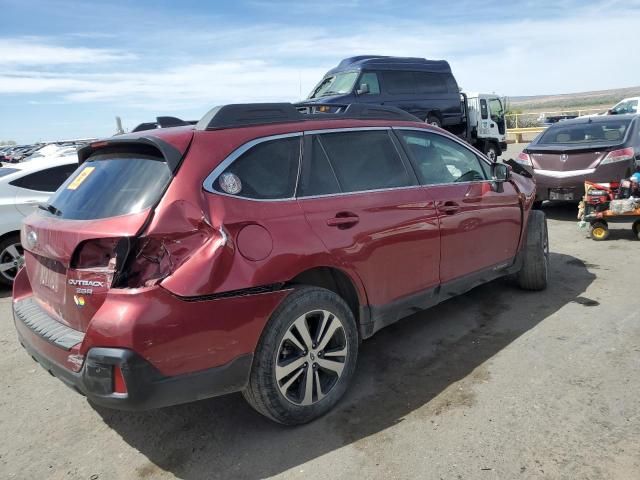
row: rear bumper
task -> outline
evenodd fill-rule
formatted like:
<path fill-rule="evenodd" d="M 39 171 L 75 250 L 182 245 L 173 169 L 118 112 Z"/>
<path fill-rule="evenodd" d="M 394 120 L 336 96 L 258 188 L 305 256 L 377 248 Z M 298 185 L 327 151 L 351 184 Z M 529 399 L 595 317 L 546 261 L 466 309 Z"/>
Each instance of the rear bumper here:
<path fill-rule="evenodd" d="M 241 356 L 225 365 L 189 374 L 166 377 L 148 362 L 130 350 L 118 348 L 94 348 L 89 351 L 79 372 L 74 372 L 60 365 L 32 345 L 27 339 L 23 331 L 19 327 L 18 334 L 20 343 L 34 360 L 52 375 L 58 378 L 69 387 L 87 397 L 91 402 L 104 407 L 122 410 L 144 410 L 169 406 L 221 395 L 242 390 L 247 384 L 253 356 L 249 354 Z M 115 367 L 120 368 L 125 381 L 127 393 L 113 393 L 114 384 L 113 373 Z"/>
<path fill-rule="evenodd" d="M 601 182 L 606 183 L 619 180 L 624 178 L 630 165 L 624 162 L 619 164 L 612 164 L 590 169 L 569 171 L 554 171 L 534 169 L 534 174 L 536 182 L 536 200 L 548 200 L 550 190 L 555 189 L 560 189 L 574 192 L 574 200 L 577 201 L 581 200 L 584 193 L 584 182 L 588 180 L 596 183 Z"/>

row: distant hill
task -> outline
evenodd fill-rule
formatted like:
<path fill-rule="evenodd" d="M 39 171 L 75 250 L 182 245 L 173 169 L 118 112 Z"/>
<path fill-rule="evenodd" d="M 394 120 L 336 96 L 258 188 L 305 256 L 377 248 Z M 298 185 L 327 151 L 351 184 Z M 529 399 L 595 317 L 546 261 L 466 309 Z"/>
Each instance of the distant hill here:
<path fill-rule="evenodd" d="M 640 96 L 640 86 L 623 88 L 567 94 L 530 96 L 523 96 L 509 97 L 509 109 L 527 112 L 532 111 L 549 111 L 558 110 L 577 109 L 600 108 L 605 109 L 613 105 L 622 99 L 627 97 Z"/>

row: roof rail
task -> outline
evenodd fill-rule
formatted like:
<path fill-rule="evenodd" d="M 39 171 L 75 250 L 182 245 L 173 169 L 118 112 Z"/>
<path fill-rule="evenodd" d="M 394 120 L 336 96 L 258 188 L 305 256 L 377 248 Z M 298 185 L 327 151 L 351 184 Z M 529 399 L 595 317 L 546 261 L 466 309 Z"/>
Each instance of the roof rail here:
<path fill-rule="evenodd" d="M 156 118 L 156 122 L 148 122 L 142 123 L 135 127 L 131 132 L 136 132 L 150 130 L 158 128 L 167 128 L 179 126 L 183 126 L 192 125 L 196 124 L 196 121 L 185 121 L 180 119 L 176 117 L 168 116 L 160 116 Z"/>
<path fill-rule="evenodd" d="M 420 121 L 418 118 L 398 108 L 386 106 L 361 104 L 338 104 L 304 103 L 282 103 L 231 104 L 214 107 L 196 124 L 196 130 L 213 130 L 251 126 L 296 122 L 308 120 L 351 119 L 366 119 L 387 120 Z"/>

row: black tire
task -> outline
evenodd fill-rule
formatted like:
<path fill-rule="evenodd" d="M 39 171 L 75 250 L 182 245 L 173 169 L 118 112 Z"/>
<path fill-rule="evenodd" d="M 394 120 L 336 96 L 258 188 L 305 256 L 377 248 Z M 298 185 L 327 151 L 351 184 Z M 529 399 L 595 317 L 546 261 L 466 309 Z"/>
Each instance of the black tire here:
<path fill-rule="evenodd" d="M 302 286 L 290 294 L 273 313 L 264 331 L 256 349 L 249 382 L 242 395 L 256 411 L 281 424 L 290 425 L 304 424 L 323 415 L 333 408 L 346 391 L 355 371 L 358 349 L 358 332 L 353 314 L 343 299 L 332 291 L 316 287 Z M 327 360 L 322 351 L 313 350 L 322 346 L 314 343 L 313 348 L 302 352 L 287 340 L 293 331 L 299 344 L 305 344 L 304 338 L 294 326 L 302 317 L 312 339 L 316 342 L 323 332 L 328 335 L 332 322 L 338 319 L 343 331 L 337 330 L 334 336 L 339 334 L 343 344 L 338 349 L 346 348 L 346 356 L 340 357 L 343 366 L 340 374 L 333 372 L 336 377 L 331 384 L 332 371 L 319 366 L 321 362 Z M 286 366 L 302 361 L 306 363 L 278 380 L 276 376 L 278 367 L 282 371 Z M 322 315 L 321 310 L 334 316 L 322 328 L 320 319 L 313 330 L 314 315 Z M 311 404 L 304 405 L 307 395 L 303 391 L 310 373 L 312 381 Z M 330 384 L 326 392 L 318 389 L 320 372 Z M 305 397 L 299 403 L 289 398 L 287 394 L 291 391 Z M 286 386 L 294 376 L 296 381 L 287 390 Z"/>
<path fill-rule="evenodd" d="M 440 127 L 442 126 L 441 121 L 436 115 L 430 114 L 429 114 L 426 120 L 426 124 L 427 123 L 434 126 Z"/>
<path fill-rule="evenodd" d="M 491 143 L 487 143 L 485 146 L 485 154 L 491 161 L 496 162 L 499 156 L 498 149 L 495 144 Z"/>
<path fill-rule="evenodd" d="M 14 267 L 0 272 L 0 285 L 6 287 L 12 287 L 14 279 L 23 263 L 23 250 L 20 241 L 20 235 L 16 233 L 5 237 L 0 243 L 0 268 L 5 265 L 12 263 L 16 266 Z M 15 252 L 19 253 L 20 258 L 16 257 Z"/>
<path fill-rule="evenodd" d="M 602 241 L 607 240 L 610 234 L 609 228 L 607 223 L 603 221 L 596 221 L 591 224 L 589 230 L 590 237 L 595 241 Z"/>
<path fill-rule="evenodd" d="M 517 274 L 517 280 L 520 287 L 524 289 L 537 291 L 545 289 L 548 283 L 549 267 L 549 248 L 547 223 L 545 214 L 539 210 L 532 210 L 529 215 L 526 242 L 521 253 L 523 262 L 521 269 Z"/>
<path fill-rule="evenodd" d="M 640 220 L 636 220 L 633 224 L 632 226 L 632 230 L 634 235 L 636 239 L 640 240 Z"/>

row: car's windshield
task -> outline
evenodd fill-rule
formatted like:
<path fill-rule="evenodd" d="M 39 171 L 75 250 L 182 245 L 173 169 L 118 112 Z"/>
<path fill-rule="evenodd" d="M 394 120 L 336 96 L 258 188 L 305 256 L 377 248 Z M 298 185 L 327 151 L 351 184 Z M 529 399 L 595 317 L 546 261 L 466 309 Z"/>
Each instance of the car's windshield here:
<path fill-rule="evenodd" d="M 539 145 L 552 145 L 556 144 L 571 145 L 606 144 L 612 144 L 619 143 L 624 140 L 626 132 L 631 122 L 630 118 L 623 120 L 614 120 L 572 124 L 560 123 L 551 126 L 542 134 L 536 143 Z"/>
<path fill-rule="evenodd" d="M 618 114 L 637 113 L 638 109 L 638 100 L 629 100 L 625 101 L 621 101 L 611 109 L 611 113 Z"/>
<path fill-rule="evenodd" d="M 345 72 L 325 77 L 315 88 L 309 96 L 308 98 L 312 99 L 335 94 L 345 94 L 351 92 L 358 76 L 360 72 Z"/>

